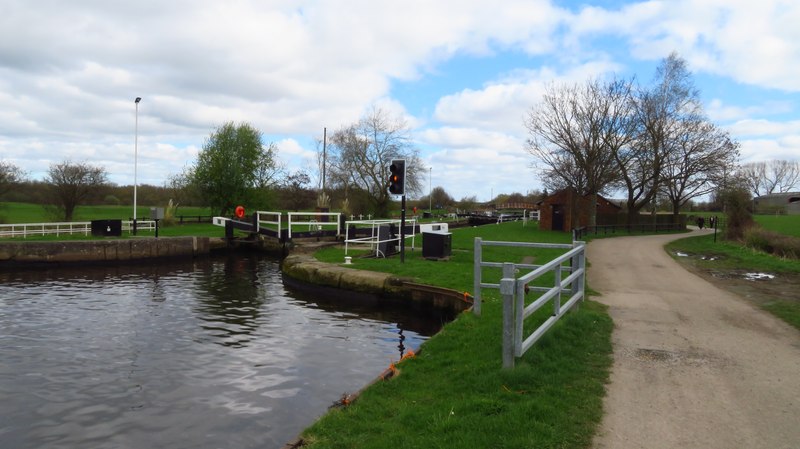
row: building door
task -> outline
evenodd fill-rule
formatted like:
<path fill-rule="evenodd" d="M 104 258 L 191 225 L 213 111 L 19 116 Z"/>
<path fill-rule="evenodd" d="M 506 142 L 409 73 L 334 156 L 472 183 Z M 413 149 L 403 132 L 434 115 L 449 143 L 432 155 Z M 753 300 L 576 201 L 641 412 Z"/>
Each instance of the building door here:
<path fill-rule="evenodd" d="M 557 204 L 552 205 L 553 209 L 552 220 L 552 230 L 557 231 L 564 231 L 564 209 L 563 205 Z"/>

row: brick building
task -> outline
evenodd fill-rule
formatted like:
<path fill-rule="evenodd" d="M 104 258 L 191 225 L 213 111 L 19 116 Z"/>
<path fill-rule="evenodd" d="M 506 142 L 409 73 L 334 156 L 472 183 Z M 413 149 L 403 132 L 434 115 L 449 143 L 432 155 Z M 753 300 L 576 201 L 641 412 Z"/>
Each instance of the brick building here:
<path fill-rule="evenodd" d="M 579 196 L 572 188 L 559 191 L 537 203 L 540 213 L 539 228 L 545 230 L 570 231 L 575 228 L 589 225 L 589 215 L 591 198 L 589 195 Z M 623 209 L 600 195 L 597 195 L 597 203 L 596 224 L 601 226 L 606 218 L 617 214 Z"/>

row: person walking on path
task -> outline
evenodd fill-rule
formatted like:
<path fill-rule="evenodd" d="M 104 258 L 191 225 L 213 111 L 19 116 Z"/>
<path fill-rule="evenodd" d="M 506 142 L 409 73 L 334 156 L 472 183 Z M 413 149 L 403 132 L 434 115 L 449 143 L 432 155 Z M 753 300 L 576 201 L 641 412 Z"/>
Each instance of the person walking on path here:
<path fill-rule="evenodd" d="M 735 296 L 686 271 L 665 252 L 662 245 L 685 234 L 596 239 L 588 244 L 587 253 L 591 264 L 587 282 L 602 295 L 596 300 L 607 305 L 615 326 L 613 337 L 614 361 L 604 405 L 604 417 L 592 444 L 596 449 L 658 448 L 752 448 L 787 449 L 800 447 L 800 331 Z M 707 230 L 693 233 L 711 233 Z"/>

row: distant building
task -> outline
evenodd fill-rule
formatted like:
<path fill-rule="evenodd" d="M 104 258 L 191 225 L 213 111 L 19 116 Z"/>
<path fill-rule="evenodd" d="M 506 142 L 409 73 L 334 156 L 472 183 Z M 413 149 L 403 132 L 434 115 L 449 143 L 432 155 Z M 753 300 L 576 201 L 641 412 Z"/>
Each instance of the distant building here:
<path fill-rule="evenodd" d="M 794 215 L 800 215 L 800 192 L 790 192 L 786 193 L 779 193 L 760 196 L 754 199 L 754 208 L 756 213 L 780 213 Z"/>
<path fill-rule="evenodd" d="M 591 199 L 589 195 L 581 196 L 571 189 L 564 189 L 549 196 L 538 203 L 540 214 L 539 227 L 543 230 L 572 231 L 572 229 L 589 225 L 590 203 Z M 597 225 L 603 225 L 603 218 L 616 215 L 623 209 L 601 195 L 597 195 L 596 215 L 597 219 Z"/>

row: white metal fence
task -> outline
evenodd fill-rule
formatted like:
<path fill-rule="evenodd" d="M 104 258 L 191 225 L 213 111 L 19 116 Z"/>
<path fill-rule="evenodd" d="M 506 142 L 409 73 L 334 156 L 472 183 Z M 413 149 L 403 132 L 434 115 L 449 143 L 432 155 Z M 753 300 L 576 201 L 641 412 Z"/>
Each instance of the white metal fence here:
<path fill-rule="evenodd" d="M 270 229 L 276 231 L 276 234 L 279 238 L 281 234 L 281 222 L 282 212 L 257 211 L 256 214 L 257 215 L 256 222 L 256 232 L 259 232 L 262 227 Z"/>
<path fill-rule="evenodd" d="M 288 238 L 291 240 L 293 229 L 298 226 L 308 226 L 308 231 L 317 230 L 322 230 L 327 227 L 328 228 L 335 227 L 337 236 L 341 234 L 340 221 L 341 213 L 323 212 L 288 212 Z M 328 221 L 323 221 L 322 217 L 328 217 Z"/>
<path fill-rule="evenodd" d="M 528 221 L 539 221 L 540 219 L 540 211 L 538 210 L 526 210 L 524 211 L 523 212 L 523 226 L 527 225 Z"/>
<path fill-rule="evenodd" d="M 347 221 L 345 224 L 345 254 L 347 254 L 350 245 L 368 245 L 370 249 L 374 249 L 376 257 L 381 257 L 380 244 L 400 241 L 399 233 L 393 238 L 390 234 L 387 238 L 381 239 L 380 234 L 380 226 L 395 226 L 398 230 L 401 225 L 402 221 L 398 219 L 385 219 L 383 220 L 359 220 Z M 369 228 L 369 234 L 359 237 L 356 235 L 351 235 L 351 230 Z M 412 230 L 416 230 L 416 219 L 406 219 L 406 227 L 410 226 Z M 412 238 L 412 252 L 414 248 L 416 232 L 412 231 L 410 235 L 406 233 L 405 238 Z"/>
<path fill-rule="evenodd" d="M 40 223 L 6 224 L 0 226 L 0 238 L 9 238 L 51 235 L 59 236 L 64 235 L 80 234 L 89 235 L 91 232 L 91 221 L 83 222 L 62 222 Z M 155 229 L 155 221 L 149 220 L 137 220 L 137 229 L 146 231 Z M 122 220 L 122 231 L 132 232 L 132 221 L 128 220 Z"/>
<path fill-rule="evenodd" d="M 492 288 L 499 289 L 503 300 L 503 367 L 509 368 L 514 366 L 515 357 L 520 357 L 577 302 L 583 300 L 585 296 L 585 243 L 558 244 L 485 241 L 476 237 L 474 245 L 474 303 L 473 310 L 476 315 L 481 314 L 481 288 Z M 520 264 L 504 262 L 487 262 L 482 260 L 482 250 L 483 246 L 498 246 L 532 248 L 552 248 L 567 249 L 568 251 L 544 265 Z M 526 319 L 550 301 L 553 303 L 553 314 L 526 337 L 523 327 Z M 482 282 L 482 267 L 502 268 L 502 277 L 499 284 Z M 536 286 L 532 285 L 537 279 L 550 272 L 553 272 L 554 281 L 552 287 Z M 538 292 L 542 294 L 529 304 L 525 305 L 527 292 Z M 517 277 L 517 269 L 531 269 L 526 274 Z M 562 304 L 562 295 L 568 295 L 566 302 Z M 564 278 L 564 272 L 570 273 Z"/>

